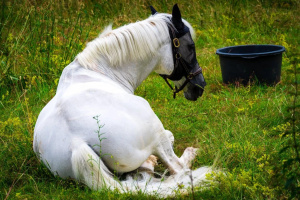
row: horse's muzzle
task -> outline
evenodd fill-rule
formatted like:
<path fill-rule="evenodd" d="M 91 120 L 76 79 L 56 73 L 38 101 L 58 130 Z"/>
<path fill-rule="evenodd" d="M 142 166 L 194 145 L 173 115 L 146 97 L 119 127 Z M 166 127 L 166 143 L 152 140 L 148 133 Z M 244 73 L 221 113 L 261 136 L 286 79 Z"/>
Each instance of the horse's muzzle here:
<path fill-rule="evenodd" d="M 197 97 L 201 97 L 204 91 L 206 84 L 204 77 L 202 73 L 200 73 L 192 78 L 189 83 L 188 82 L 187 88 L 184 93 L 186 99 L 193 101 L 195 101 L 199 98 Z M 193 73 L 195 71 L 201 67 L 199 65 L 198 62 L 191 72 Z"/>
<path fill-rule="evenodd" d="M 195 101 L 200 97 L 201 97 L 204 91 L 203 89 L 190 83 L 187 84 L 187 88 L 184 92 L 184 95 L 187 100 Z"/>

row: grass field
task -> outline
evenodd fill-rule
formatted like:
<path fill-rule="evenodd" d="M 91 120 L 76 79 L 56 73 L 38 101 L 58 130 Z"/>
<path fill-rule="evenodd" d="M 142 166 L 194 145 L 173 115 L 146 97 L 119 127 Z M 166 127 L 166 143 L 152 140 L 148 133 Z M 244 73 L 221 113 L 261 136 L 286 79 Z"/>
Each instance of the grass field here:
<path fill-rule="evenodd" d="M 295 0 L 201 0 L 177 1 L 140 0 L 92 1 L 53 0 L 49 1 L 25 0 L 12 1 L 1 0 L 0 7 L 0 158 L 1 162 L 0 173 L 0 199 L 157 199 L 152 196 L 125 194 L 104 190 L 98 192 L 92 191 L 85 186 L 70 180 L 64 180 L 54 176 L 37 159 L 32 149 L 32 141 L 35 122 L 40 111 L 55 94 L 57 83 L 63 69 L 85 46 L 86 42 L 92 40 L 112 21 L 114 28 L 146 18 L 151 14 L 148 7 L 151 3 L 159 12 L 170 12 L 174 3 L 178 3 L 183 17 L 193 25 L 197 35 L 196 44 L 197 58 L 203 69 L 207 84 L 203 97 L 195 102 L 186 101 L 181 92 L 174 101 L 168 87 L 160 77 L 153 73 L 147 78 L 137 90 L 136 94 L 148 100 L 153 109 L 168 130 L 172 131 L 175 137 L 174 150 L 180 156 L 186 147 L 193 146 L 200 149 L 192 168 L 213 165 L 227 172 L 227 176 L 217 175 L 217 181 L 210 188 L 187 195 L 178 194 L 176 198 L 186 199 L 286 199 L 292 195 L 300 185 L 300 162 L 290 162 L 297 156 L 294 146 L 279 154 L 281 149 L 296 142 L 300 143 L 299 130 L 299 108 L 287 109 L 291 106 L 299 104 L 299 98 L 295 99 L 295 94 L 299 92 L 299 86 L 296 87 L 293 69 L 297 68 L 298 72 L 296 76 L 299 84 L 299 60 L 300 56 L 299 41 L 300 16 L 299 1 Z M 275 44 L 284 46 L 286 50 L 283 57 L 281 82 L 272 87 L 253 84 L 245 86 L 223 85 L 218 57 L 215 53 L 217 48 L 245 44 Z M 288 134 L 294 129 L 297 134 Z"/>

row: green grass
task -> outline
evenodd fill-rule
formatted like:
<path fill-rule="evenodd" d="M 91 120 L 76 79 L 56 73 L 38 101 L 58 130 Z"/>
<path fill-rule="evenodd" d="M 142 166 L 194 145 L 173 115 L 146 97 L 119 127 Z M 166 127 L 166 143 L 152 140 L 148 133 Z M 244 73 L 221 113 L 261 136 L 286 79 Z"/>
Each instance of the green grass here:
<path fill-rule="evenodd" d="M 293 148 L 282 154 L 278 153 L 290 138 L 281 138 L 281 134 L 291 127 L 285 119 L 291 116 L 287 109 L 292 103 L 293 98 L 289 91 L 296 91 L 291 84 L 293 77 L 289 72 L 293 67 L 293 62 L 299 59 L 299 29 L 300 25 L 299 4 L 297 0 L 260 0 L 256 1 L 246 0 L 214 1 L 203 0 L 199 1 L 184 1 L 178 2 L 182 12 L 182 16 L 192 24 L 197 34 L 196 44 L 198 60 L 203 69 L 207 84 L 204 95 L 196 103 L 185 100 L 182 93 L 174 100 L 168 87 L 160 77 L 153 73 L 147 78 L 137 90 L 136 94 L 145 98 L 150 104 L 167 129 L 171 130 L 175 137 L 174 151 L 179 155 L 189 146 L 199 147 L 199 153 L 193 164 L 194 168 L 206 165 L 213 165 L 227 172 L 227 177 L 217 176 L 218 184 L 208 189 L 194 194 L 195 199 L 285 199 L 290 195 L 290 191 L 284 189 L 286 178 L 283 172 L 283 163 L 294 155 Z M 9 1 L 1 0 L 0 7 L 0 156 L 1 163 L 0 172 L 0 199 L 137 199 L 157 199 L 143 195 L 124 194 L 108 191 L 95 192 L 71 180 L 64 180 L 53 176 L 38 160 L 32 150 L 32 141 L 35 122 L 40 111 L 55 94 L 57 82 L 63 69 L 84 47 L 86 42 L 92 40 L 112 21 L 114 28 L 146 18 L 151 14 L 148 5 L 152 4 L 159 12 L 170 12 L 175 1 L 141 1 L 119 0 L 112 3 L 108 1 L 62 1 Z M 286 51 L 283 55 L 282 73 L 281 82 L 273 87 L 253 84 L 245 87 L 238 87 L 222 84 L 221 72 L 218 57 L 214 54 L 217 48 L 241 44 L 276 44 L 285 46 Z M 177 198 L 193 199 L 193 194 L 182 195 L 178 194 Z M 294 166 L 294 170 L 299 172 L 299 166 Z M 299 68 L 299 63 L 294 64 Z"/>

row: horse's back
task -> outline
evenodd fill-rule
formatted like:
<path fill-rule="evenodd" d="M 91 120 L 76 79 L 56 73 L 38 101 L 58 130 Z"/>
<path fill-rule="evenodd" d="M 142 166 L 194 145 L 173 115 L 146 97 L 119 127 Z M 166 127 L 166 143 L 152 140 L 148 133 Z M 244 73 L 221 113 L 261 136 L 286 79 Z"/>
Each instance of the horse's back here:
<path fill-rule="evenodd" d="M 61 79 L 56 96 L 47 104 L 40 114 L 35 129 L 35 137 L 34 148 L 37 154 L 39 153 L 44 163 L 48 163 L 52 172 L 57 172 L 61 177 L 69 176 L 73 177 L 71 166 L 72 142 L 75 138 L 79 138 L 87 143 L 96 153 L 104 155 L 102 158 L 109 168 L 114 168 L 121 172 L 136 169 L 152 153 L 152 149 L 158 139 L 158 135 L 152 133 L 163 131 L 163 126 L 153 112 L 147 101 L 140 97 L 125 92 L 120 86 L 116 85 L 106 78 L 101 79 L 100 75 L 98 80 L 94 76 L 90 81 L 88 76 L 75 69 L 73 72 L 64 72 Z M 115 160 L 124 165 L 116 166 Z M 99 124 L 95 118 L 98 116 Z M 96 132 L 100 130 L 100 135 Z"/>

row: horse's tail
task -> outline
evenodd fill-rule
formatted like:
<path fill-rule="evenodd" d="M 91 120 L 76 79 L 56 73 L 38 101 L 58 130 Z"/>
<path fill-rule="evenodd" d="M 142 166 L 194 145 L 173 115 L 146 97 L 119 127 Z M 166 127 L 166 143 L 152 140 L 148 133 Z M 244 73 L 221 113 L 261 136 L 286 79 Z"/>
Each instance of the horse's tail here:
<path fill-rule="evenodd" d="M 89 187 L 94 190 L 98 190 L 103 188 L 118 189 L 122 192 L 122 187 L 120 183 L 113 178 L 113 175 L 105 165 L 101 159 L 93 150 L 87 143 L 79 139 L 74 139 L 72 146 L 72 155 L 71 159 L 72 167 L 73 172 L 76 179 L 84 183 Z"/>

